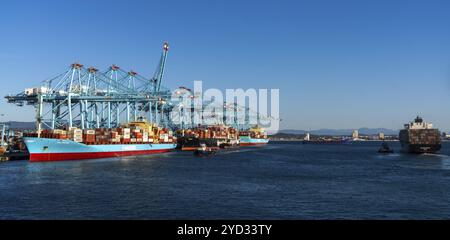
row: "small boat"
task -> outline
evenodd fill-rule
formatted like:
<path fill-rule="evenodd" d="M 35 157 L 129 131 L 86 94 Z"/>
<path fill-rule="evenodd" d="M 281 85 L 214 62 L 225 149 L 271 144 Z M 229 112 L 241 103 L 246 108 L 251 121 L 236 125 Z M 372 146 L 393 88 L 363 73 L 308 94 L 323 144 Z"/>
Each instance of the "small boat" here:
<path fill-rule="evenodd" d="M 380 153 L 388 154 L 390 153 L 394 153 L 394 150 L 392 149 L 390 149 L 389 145 L 385 142 L 383 142 L 382 145 L 378 151 Z"/>
<path fill-rule="evenodd" d="M 216 149 L 212 148 L 206 146 L 206 144 L 201 144 L 200 148 L 194 151 L 194 155 L 197 156 L 202 157 L 211 156 L 215 155 L 216 151 Z"/>
<path fill-rule="evenodd" d="M 239 148 L 239 145 L 232 144 L 228 143 L 223 143 L 225 144 L 222 144 L 218 147 L 221 149 L 234 149 Z"/>

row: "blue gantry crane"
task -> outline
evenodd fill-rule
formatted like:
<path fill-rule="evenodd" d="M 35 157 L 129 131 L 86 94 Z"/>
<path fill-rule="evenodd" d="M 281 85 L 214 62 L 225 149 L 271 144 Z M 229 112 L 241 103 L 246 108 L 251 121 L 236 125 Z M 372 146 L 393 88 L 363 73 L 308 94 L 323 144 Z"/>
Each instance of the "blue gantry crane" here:
<path fill-rule="evenodd" d="M 189 88 L 181 86 L 173 94 L 175 101 L 170 104 L 173 106 L 178 106 L 171 109 L 178 112 L 174 115 L 179 119 L 171 119 L 171 122 L 174 127 L 178 129 L 182 129 L 195 128 L 200 123 L 203 125 L 227 125 L 240 130 L 246 130 L 255 125 L 251 120 L 251 118 L 256 119 L 259 123 L 261 120 L 266 122 L 276 120 L 274 117 L 260 114 L 258 111 L 253 110 L 248 107 L 239 105 L 238 103 L 217 102 L 213 100 L 201 100 L 202 106 L 195 106 L 195 100 L 202 97 Z"/>
<path fill-rule="evenodd" d="M 102 72 L 93 67 L 86 68 L 82 64 L 76 63 L 72 64 L 68 70 L 49 80 L 43 82 L 42 86 L 27 89 L 19 94 L 6 96 L 7 101 L 19 106 L 32 105 L 36 107 L 36 119 L 38 134 L 42 128 L 55 129 L 65 127 L 77 127 L 82 129 L 99 128 L 111 128 L 119 126 L 121 122 L 135 120 L 141 117 L 146 117 L 153 122 L 163 126 L 169 126 L 170 122 L 169 115 L 171 108 L 169 100 L 171 96 L 171 90 L 161 87 L 164 75 L 165 65 L 169 48 L 168 43 L 164 43 L 162 55 L 156 72 L 153 78 L 148 79 L 133 71 L 125 71 L 115 64 Z"/>

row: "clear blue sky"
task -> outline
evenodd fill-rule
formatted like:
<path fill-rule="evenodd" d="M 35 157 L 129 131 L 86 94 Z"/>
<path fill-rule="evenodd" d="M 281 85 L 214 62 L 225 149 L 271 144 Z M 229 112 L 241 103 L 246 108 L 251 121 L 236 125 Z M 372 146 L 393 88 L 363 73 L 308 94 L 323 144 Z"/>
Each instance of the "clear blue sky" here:
<path fill-rule="evenodd" d="M 160 55 L 162 41 L 170 41 L 171 47 L 164 86 L 173 88 L 184 85 L 191 86 L 194 80 L 204 80 L 205 87 L 228 88 L 280 88 L 281 99 L 282 128 L 306 129 L 376 127 L 401 128 L 403 123 L 420 114 L 443 130 L 450 130 L 450 1 L 385 1 L 381 0 L 327 1 L 320 0 L 300 1 L 163 1 L 44 1 L 5 1 L 1 2 L 0 27 L 0 60 L 1 80 L 0 96 L 15 93 L 63 71 L 74 61 L 104 69 L 112 63 L 127 69 L 133 69 L 147 76 L 153 73 Z M 18 108 L 7 104 L 2 97 L 0 111 L 7 115 L 0 120 L 15 120 L 30 121 L 33 115 L 31 107 Z"/>

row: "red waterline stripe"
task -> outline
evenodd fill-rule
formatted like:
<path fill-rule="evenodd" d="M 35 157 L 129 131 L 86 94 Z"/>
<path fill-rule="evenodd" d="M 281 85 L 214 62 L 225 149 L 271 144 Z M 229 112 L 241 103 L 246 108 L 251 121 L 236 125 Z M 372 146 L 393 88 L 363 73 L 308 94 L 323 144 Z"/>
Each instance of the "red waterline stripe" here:
<path fill-rule="evenodd" d="M 194 151 L 198 149 L 200 147 L 182 147 L 182 151 Z"/>
<path fill-rule="evenodd" d="M 241 141 L 240 146 L 249 146 L 264 145 L 268 143 L 242 143 Z"/>
<path fill-rule="evenodd" d="M 98 152 L 76 153 L 30 153 L 30 162 L 44 162 L 59 161 L 82 160 L 91 159 L 108 158 L 125 156 L 142 155 L 161 153 L 168 152 L 172 149 L 162 149 L 158 150 L 151 150 L 129 151 L 105 152 Z"/>

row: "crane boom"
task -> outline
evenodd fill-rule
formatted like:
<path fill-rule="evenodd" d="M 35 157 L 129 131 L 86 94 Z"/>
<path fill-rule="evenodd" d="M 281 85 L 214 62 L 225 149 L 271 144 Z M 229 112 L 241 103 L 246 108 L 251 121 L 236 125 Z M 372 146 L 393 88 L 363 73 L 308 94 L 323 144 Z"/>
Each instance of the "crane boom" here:
<path fill-rule="evenodd" d="M 154 86 L 154 90 L 155 92 L 159 92 L 160 90 L 162 81 L 164 76 L 165 66 L 166 61 L 169 49 L 169 45 L 166 41 L 163 46 L 163 52 L 161 56 L 160 62 L 156 74 L 155 72 L 154 80 L 155 84 Z"/>

